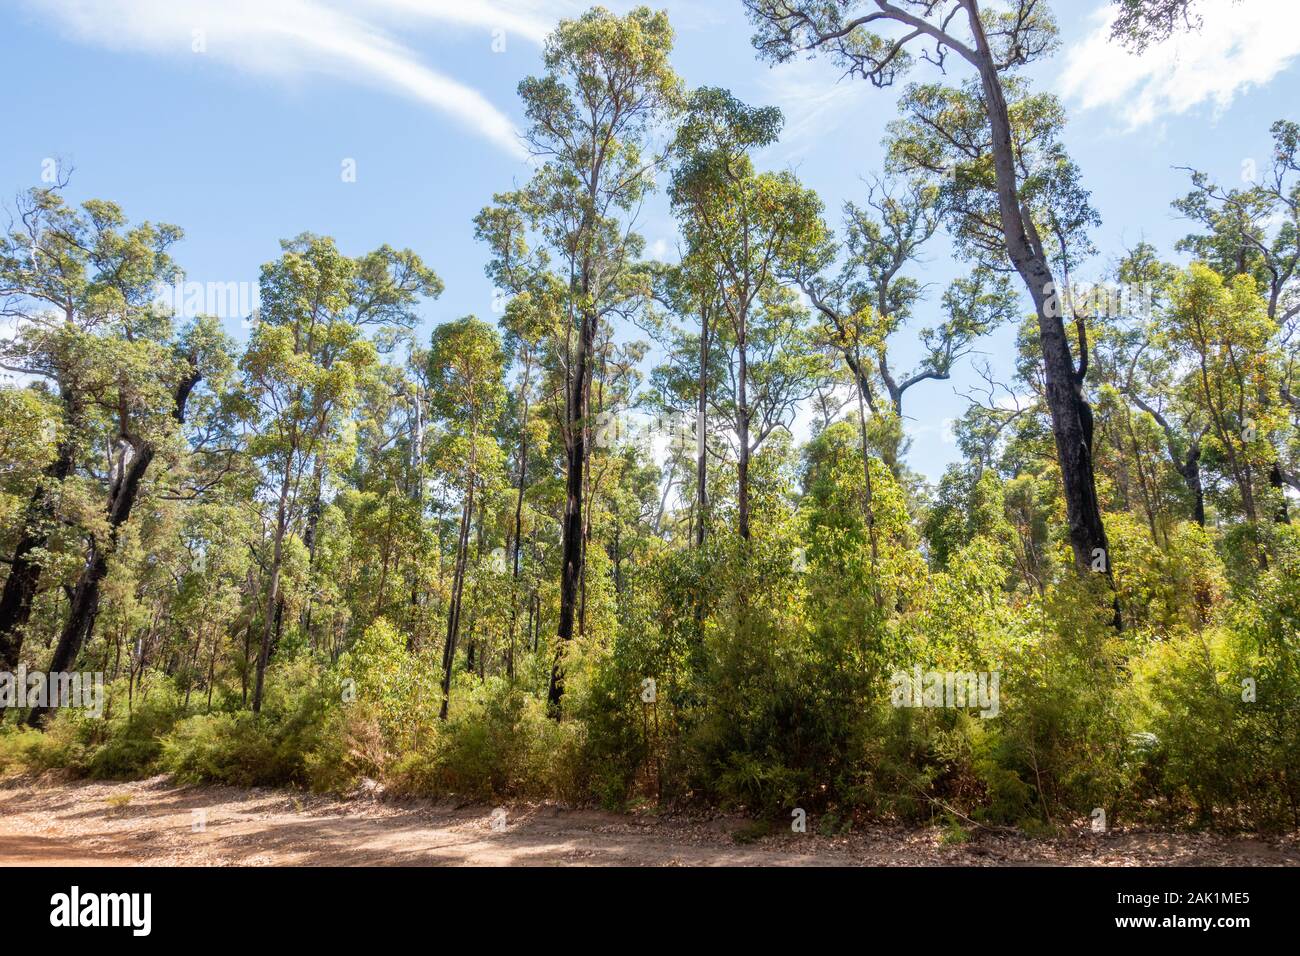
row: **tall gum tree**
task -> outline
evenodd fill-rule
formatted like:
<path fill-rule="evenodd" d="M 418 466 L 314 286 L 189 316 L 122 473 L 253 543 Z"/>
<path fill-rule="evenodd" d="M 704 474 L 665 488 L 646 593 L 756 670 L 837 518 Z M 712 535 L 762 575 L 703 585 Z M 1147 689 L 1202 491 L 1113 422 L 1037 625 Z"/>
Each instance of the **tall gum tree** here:
<path fill-rule="evenodd" d="M 722 376 L 730 400 L 724 403 L 734 431 L 737 456 L 737 532 L 742 541 L 751 538 L 749 465 L 753 454 L 776 427 L 785 427 L 796 403 L 812 394 L 813 367 L 809 366 L 803 324 L 804 313 L 780 282 L 795 263 L 824 240 L 820 201 L 790 173 L 756 173 L 749 154 L 777 140 L 782 120 L 777 109 L 749 107 L 724 90 L 705 88 L 695 92 L 676 142 L 681 160 L 674 174 L 671 196 L 690 259 L 707 274 L 716 277 L 718 308 L 727 321 L 716 332 L 719 346 L 734 358 Z M 762 364 L 750 368 L 757 355 Z"/>
<path fill-rule="evenodd" d="M 984 223 L 986 233 L 996 231 L 1001 259 L 1015 268 L 1035 306 L 1045 377 L 1045 393 L 1060 470 L 1072 552 L 1079 571 L 1099 570 L 1111 580 L 1109 548 L 1097 495 L 1093 465 L 1092 412 L 1082 390 L 1087 370 L 1085 342 L 1080 341 L 1080 360 L 1076 364 L 1062 314 L 1049 243 L 1059 237 L 1075 237 L 1068 211 L 1045 201 L 1051 193 L 1028 194 L 1023 135 L 1018 138 L 1006 91 L 1016 71 L 1048 55 L 1056 45 L 1056 28 L 1045 0 L 1016 0 L 1002 9 L 982 9 L 978 0 L 861 0 L 832 4 L 811 0 L 744 0 L 757 31 L 753 42 L 763 58 L 782 63 L 803 52 L 825 52 L 849 73 L 881 86 L 890 85 L 909 70 L 917 56 L 947 71 L 951 58 L 963 62 L 976 77 L 964 93 L 979 122 L 978 153 L 964 156 L 963 144 L 952 144 L 953 123 L 971 130 L 970 120 L 943 109 L 914 114 L 930 123 L 930 151 L 948 173 L 953 210 L 966 219 L 986 205 L 995 218 Z M 1055 144 L 1046 143 L 1059 194 L 1086 199 L 1073 180 L 1072 167 Z M 1060 227 L 1045 237 L 1042 229 L 1050 223 Z M 1122 619 L 1116 606 L 1115 624 Z"/>
<path fill-rule="evenodd" d="M 914 369 L 899 373 L 889 357 L 889 338 L 912 320 L 925 290 L 906 270 L 919 262 L 925 243 L 933 237 L 940 223 L 939 189 L 918 180 L 900 183 L 879 179 L 871 183 L 864 203 L 846 203 L 843 248 L 830 244 L 802 264 L 794 277 L 826 325 L 828 341 L 840 354 L 854 378 L 859 400 L 871 410 L 883 459 L 897 477 L 901 475 L 901 456 L 906 447 L 902 427 L 905 394 L 925 381 L 949 379 L 957 362 L 969 353 L 975 340 L 1012 317 L 1016 305 L 1007 277 L 985 267 L 977 267 L 969 275 L 952 281 L 941 297 L 942 320 L 921 330 L 922 358 Z M 877 399 L 877 379 L 886 400 Z M 840 258 L 838 271 L 830 268 Z"/>
<path fill-rule="evenodd" d="M 1278 398 L 1289 411 L 1292 424 L 1300 421 L 1300 401 L 1293 383 L 1300 360 L 1300 338 L 1295 334 L 1300 326 L 1300 124 L 1282 119 L 1272 124 L 1273 153 L 1271 163 L 1244 169 L 1245 186 L 1225 189 L 1204 172 L 1188 169 L 1193 189 L 1173 204 L 1176 210 L 1203 230 L 1180 239 L 1176 248 L 1213 268 L 1227 281 L 1239 275 L 1250 275 L 1265 299 L 1268 318 L 1274 323 L 1276 336 L 1287 351 Z M 1287 448 L 1285 430 L 1275 430 L 1268 436 L 1276 449 L 1272 460 L 1262 464 L 1270 488 L 1272 519 L 1278 522 L 1290 522 L 1287 489 L 1300 493 L 1300 475 L 1293 450 Z"/>
<path fill-rule="evenodd" d="M 543 76 L 526 78 L 518 87 L 528 120 L 526 143 L 541 166 L 523 190 L 496 197 L 496 204 L 479 215 L 480 230 L 494 247 L 488 274 L 517 281 L 504 266 L 528 257 L 526 239 L 515 230 L 491 228 L 493 223 L 514 215 L 548 251 L 567 294 L 562 346 L 564 409 L 561 425 L 565 462 L 565 502 L 562 523 L 560 606 L 556 642 L 547 695 L 550 712 L 558 717 L 565 687 L 565 656 L 575 630 L 584 565 L 586 468 L 591 445 L 591 395 L 597 337 L 601 323 L 625 313 L 644 292 L 633 274 L 644 243 L 630 228 L 637 209 L 652 185 L 663 155 L 653 149 L 653 136 L 681 99 L 681 85 L 669 62 L 674 35 L 665 13 L 639 7 L 621 17 L 597 7 L 575 19 L 562 21 L 545 43 Z"/>
<path fill-rule="evenodd" d="M 183 453 L 183 433 L 190 397 L 206 375 L 219 374 L 230 365 L 231 344 L 215 319 L 198 318 L 178 335 L 173 332 L 170 317 L 146 313 L 144 318 L 123 324 L 119 334 L 100 343 L 109 356 L 104 383 L 94 396 L 115 426 L 104 527 L 89 534 L 88 554 L 71 593 L 69 610 L 46 672 L 61 673 L 72 669 L 82 648 L 90 641 L 98 616 L 103 585 L 109 571 L 109 558 L 117 550 L 123 530 L 145 489 L 145 481 L 155 460 L 161 455 L 175 458 Z M 42 726 L 50 714 L 47 706 L 32 709 L 27 720 L 33 726 Z"/>
<path fill-rule="evenodd" d="M 436 296 L 443 286 L 413 252 L 385 247 L 355 260 L 342 254 L 331 239 L 307 234 L 283 243 L 283 255 L 261 269 L 261 311 L 241 363 L 245 409 L 252 433 L 248 451 L 266 468 L 265 495 L 272 505 L 267 546 L 261 640 L 251 709 L 261 712 L 265 677 L 280 609 L 280 582 L 286 537 L 295 527 L 316 489 L 309 484 L 318 463 L 337 453 L 344 444 L 349 417 L 358 403 L 362 377 L 372 375 L 379 354 L 369 331 L 382 347 L 395 329 L 415 325 L 414 305 L 424 296 Z"/>
<path fill-rule="evenodd" d="M 472 316 L 441 325 L 434 331 L 429 355 L 431 411 L 443 427 L 434 452 L 440 466 L 460 487 L 461 505 L 442 665 L 440 719 L 446 720 L 450 701 L 451 676 L 461 627 L 464 587 L 468 569 L 469 541 L 476 508 L 476 495 L 501 469 L 501 453 L 493 432 L 506 402 L 503 378 L 505 359 L 499 334 L 490 326 Z"/>

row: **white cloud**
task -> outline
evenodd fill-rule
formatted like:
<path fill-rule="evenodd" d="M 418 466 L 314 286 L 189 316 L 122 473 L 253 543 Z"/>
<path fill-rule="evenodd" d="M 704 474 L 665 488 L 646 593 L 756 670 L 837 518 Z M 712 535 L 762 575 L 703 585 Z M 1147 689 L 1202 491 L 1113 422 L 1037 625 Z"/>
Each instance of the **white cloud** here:
<path fill-rule="evenodd" d="M 382 16 L 398 16 L 408 23 L 417 18 L 490 31 L 502 30 L 506 36 L 519 35 L 536 44 L 541 44 L 560 16 L 573 15 L 572 4 L 566 0 L 464 0 L 361 0 L 362 4 L 373 8 L 375 13 Z"/>
<path fill-rule="evenodd" d="M 1200 31 L 1180 32 L 1169 40 L 1133 55 L 1109 36 L 1114 7 L 1108 2 L 1091 17 L 1087 36 L 1069 49 L 1058 86 L 1061 93 L 1085 108 L 1109 108 L 1115 110 L 1129 130 L 1146 125 L 1166 115 L 1179 115 L 1208 102 L 1217 112 L 1227 108 L 1238 94 L 1267 83 L 1289 66 L 1300 51 L 1300 4 L 1294 0 L 1204 0 L 1195 7 L 1204 22 Z"/>
<path fill-rule="evenodd" d="M 542 4 L 528 0 L 360 0 L 349 5 L 359 13 L 347 13 L 345 3 L 327 0 L 43 0 L 29 0 L 29 7 L 38 14 L 54 19 L 80 41 L 109 48 L 176 56 L 198 55 L 193 48 L 200 39 L 204 56 L 246 72 L 288 77 L 315 72 L 386 87 L 443 112 L 516 158 L 526 156 L 512 121 L 479 91 L 422 63 L 411 50 L 394 41 L 374 19 L 410 26 L 428 20 L 456 26 L 511 30 L 536 43 L 545 35 L 547 18 L 541 15 Z"/>
<path fill-rule="evenodd" d="M 864 92 L 872 90 L 868 84 L 849 78 L 837 79 L 836 74 L 824 61 L 799 59 L 763 72 L 760 83 L 763 94 L 762 101 L 756 105 L 776 105 L 782 110 L 785 121 L 778 150 L 784 153 L 797 153 L 812 140 L 823 138 L 846 120 L 852 120 L 860 115 L 855 107 Z"/>

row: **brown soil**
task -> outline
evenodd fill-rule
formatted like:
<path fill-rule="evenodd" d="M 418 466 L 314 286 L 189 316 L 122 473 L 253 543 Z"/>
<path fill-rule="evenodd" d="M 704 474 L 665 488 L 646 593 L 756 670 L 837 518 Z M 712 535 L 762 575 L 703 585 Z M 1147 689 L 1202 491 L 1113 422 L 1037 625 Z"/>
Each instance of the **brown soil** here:
<path fill-rule="evenodd" d="M 1300 865 L 1300 834 L 1273 837 L 1130 830 L 1095 835 L 1082 826 L 1053 841 L 979 831 L 967 843 L 945 844 L 940 830 L 873 826 L 835 837 L 780 832 L 743 845 L 734 838 L 747 822 L 736 817 L 625 815 L 539 804 L 492 805 L 379 799 L 373 791 L 345 800 L 278 790 L 174 785 L 166 776 L 130 783 L 72 782 L 48 775 L 0 780 L 0 866 L 117 865 L 803 865 Z"/>

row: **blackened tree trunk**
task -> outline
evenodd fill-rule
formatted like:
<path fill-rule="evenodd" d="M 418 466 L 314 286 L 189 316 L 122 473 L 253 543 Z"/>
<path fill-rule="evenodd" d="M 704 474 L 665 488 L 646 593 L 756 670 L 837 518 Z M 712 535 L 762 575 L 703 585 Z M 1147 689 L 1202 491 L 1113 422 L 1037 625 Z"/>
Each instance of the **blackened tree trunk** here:
<path fill-rule="evenodd" d="M 273 531 L 271 564 L 268 575 L 267 592 L 263 624 L 263 632 L 258 656 L 252 705 L 252 713 L 260 713 L 263 700 L 265 673 L 271 656 L 280 602 L 279 581 L 283 557 L 283 542 L 288 526 L 288 497 L 290 474 L 290 466 L 287 462 L 278 501 L 275 527 Z"/>
<path fill-rule="evenodd" d="M 573 634 L 583 563 L 584 525 L 583 496 L 592 354 L 598 317 L 593 314 L 583 316 L 568 397 L 568 440 L 566 444 L 566 496 L 562 530 L 562 563 L 560 605 L 556 645 L 548 687 L 548 707 L 553 717 L 559 716 L 565 678 L 564 656 Z M 582 287 L 583 300 L 587 298 L 590 284 L 584 280 Z"/>
<path fill-rule="evenodd" d="M 526 359 L 520 391 L 521 409 L 518 455 L 518 479 L 511 544 L 512 571 L 510 609 L 509 638 L 506 664 L 507 678 L 513 680 L 515 675 L 514 668 L 520 570 L 520 560 L 522 549 L 522 511 L 527 481 L 527 458 L 529 450 L 528 436 L 529 398 L 528 394 L 531 365 L 531 355 Z"/>
<path fill-rule="evenodd" d="M 47 673 L 56 674 L 71 670 L 78 654 L 90 637 L 97 616 L 101 584 L 108 571 L 106 551 L 92 540 L 87 560 L 72 595 L 69 614 L 56 645 Z M 137 450 L 128 444 L 122 451 L 122 461 L 111 491 L 109 509 L 110 540 L 115 546 L 120 527 L 126 522 L 137 497 L 140 482 L 154 455 L 152 447 L 145 445 Z M 50 707 L 38 707 L 29 712 L 28 723 L 34 727 L 44 726 Z M 51 707 L 60 702 L 50 701 Z"/>
<path fill-rule="evenodd" d="M 1290 523 L 1289 510 L 1286 495 L 1286 484 L 1280 462 L 1274 459 L 1269 471 L 1269 482 L 1275 493 L 1277 504 L 1273 520 L 1277 523 Z"/>
<path fill-rule="evenodd" d="M 481 498 L 479 504 L 479 511 L 477 523 L 474 566 L 476 571 L 475 584 L 471 591 L 470 612 L 466 632 L 467 642 L 466 671 L 471 674 L 482 671 L 486 647 L 480 647 L 481 642 L 476 631 L 476 612 L 478 608 L 478 591 L 481 578 L 479 571 L 485 546 L 486 526 L 486 498 Z"/>
<path fill-rule="evenodd" d="M 1193 513 L 1195 521 L 1203 528 L 1205 524 L 1205 504 L 1204 491 L 1199 466 L 1201 454 L 1200 446 L 1196 443 L 1189 453 L 1187 458 L 1180 467 L 1180 471 L 1193 497 Z"/>
<path fill-rule="evenodd" d="M 312 479 L 312 499 L 307 513 L 303 541 L 308 553 L 308 569 L 309 577 L 314 574 L 317 548 L 317 537 L 318 525 L 323 506 L 323 493 L 324 459 L 321 455 L 317 460 Z M 310 591 L 308 592 L 301 617 L 302 633 L 310 638 L 313 605 Z M 277 613 L 282 620 L 283 601 Z M 277 634 L 281 624 L 277 623 Z"/>

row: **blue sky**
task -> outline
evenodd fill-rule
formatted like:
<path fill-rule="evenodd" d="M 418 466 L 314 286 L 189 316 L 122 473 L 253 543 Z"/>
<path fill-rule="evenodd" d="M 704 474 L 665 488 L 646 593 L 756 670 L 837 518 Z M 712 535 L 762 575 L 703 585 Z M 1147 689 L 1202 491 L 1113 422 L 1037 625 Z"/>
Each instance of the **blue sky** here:
<path fill-rule="evenodd" d="M 444 296 L 424 309 L 426 325 L 468 313 L 492 316 L 492 291 L 482 272 L 485 250 L 473 240 L 471 219 L 493 194 L 528 178 L 513 131 L 523 120 L 514 89 L 519 79 L 540 69 L 540 40 L 557 19 L 580 12 L 585 4 L 559 0 L 0 0 L 0 55 L 10 77 L 0 161 L 0 197 L 40 184 L 43 161 L 54 157 L 75 168 L 68 196 L 115 199 L 131 218 L 175 222 L 187 231 L 176 256 L 192 281 L 255 282 L 259 265 L 278 254 L 278 240 L 308 230 L 332 235 L 353 255 L 386 243 L 415 248 L 447 283 Z M 1146 238 L 1172 257 L 1172 243 L 1188 230 L 1168 206 L 1187 186 L 1178 164 L 1204 169 L 1226 184 L 1239 183 L 1248 160 L 1263 168 L 1269 159 L 1268 125 L 1276 118 L 1297 118 L 1296 54 L 1300 52 L 1300 4 L 1290 0 L 1203 0 L 1204 30 L 1134 58 L 1105 41 L 1106 0 L 1056 0 L 1063 48 L 1033 73 L 1038 86 L 1061 94 L 1071 117 L 1065 138 L 1104 221 L 1094 238 L 1100 254 L 1081 277 L 1095 280 L 1125 247 Z M 785 137 L 758 160 L 763 167 L 792 168 L 821 195 L 835 223 L 842 202 L 863 197 L 863 177 L 880 169 L 883 126 L 893 117 L 896 92 L 839 77 L 829 62 L 802 61 L 773 69 L 755 60 L 740 0 L 664 3 L 678 32 L 674 64 L 689 85 L 724 85 L 749 102 L 782 106 L 787 116 Z M 972 378 L 964 368 L 951 382 L 924 383 L 909 394 L 910 465 L 933 478 L 956 456 L 944 423 L 961 412 Z M 940 241 L 916 276 L 936 286 L 916 324 L 927 325 L 943 285 L 961 269 Z M 640 230 L 657 250 L 671 257 L 675 235 L 662 197 L 643 212 Z M 995 367 L 1007 368 L 1011 333 L 1003 331 L 978 346 Z M 897 366 L 916 358 L 910 335 L 901 334 L 894 348 Z M 355 161 L 355 183 L 341 176 L 346 160 Z M 923 63 L 915 78 L 935 76 Z"/>

